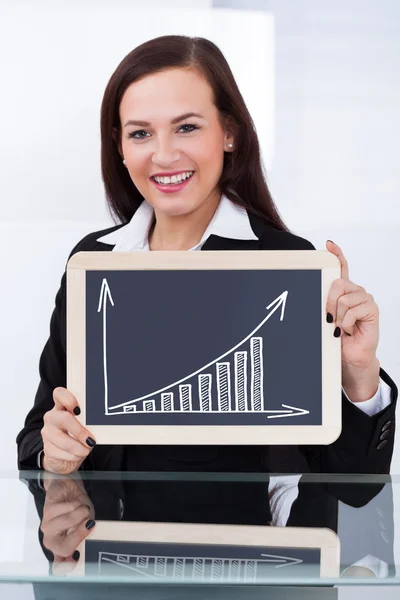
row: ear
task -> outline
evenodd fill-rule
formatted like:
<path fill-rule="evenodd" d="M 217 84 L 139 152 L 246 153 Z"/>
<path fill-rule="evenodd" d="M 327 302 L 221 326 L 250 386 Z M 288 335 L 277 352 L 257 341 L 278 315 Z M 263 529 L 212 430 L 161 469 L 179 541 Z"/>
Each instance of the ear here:
<path fill-rule="evenodd" d="M 227 152 L 233 152 L 233 151 L 235 148 L 235 142 L 233 134 L 229 133 L 228 132 L 225 136 L 224 141 L 224 151 Z"/>
<path fill-rule="evenodd" d="M 236 135 L 238 128 L 235 123 L 231 116 L 226 116 L 223 120 L 223 127 L 225 135 L 224 136 L 224 152 L 232 152 L 235 148 L 235 143 Z M 228 146 L 232 143 L 232 147 Z"/>

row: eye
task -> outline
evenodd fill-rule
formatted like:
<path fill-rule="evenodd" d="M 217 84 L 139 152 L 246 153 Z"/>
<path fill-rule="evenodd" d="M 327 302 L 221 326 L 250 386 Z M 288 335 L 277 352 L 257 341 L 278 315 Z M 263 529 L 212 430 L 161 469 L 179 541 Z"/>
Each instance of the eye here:
<path fill-rule="evenodd" d="M 139 137 L 139 134 L 144 134 L 149 133 L 143 130 L 138 130 L 133 132 L 132 132 L 128 134 L 128 138 L 141 139 L 145 139 L 140 135 Z"/>
<path fill-rule="evenodd" d="M 184 124 L 178 129 L 187 128 L 192 128 L 183 132 L 185 133 L 188 133 L 196 129 L 198 129 L 200 128 L 196 125 L 190 124 Z"/>

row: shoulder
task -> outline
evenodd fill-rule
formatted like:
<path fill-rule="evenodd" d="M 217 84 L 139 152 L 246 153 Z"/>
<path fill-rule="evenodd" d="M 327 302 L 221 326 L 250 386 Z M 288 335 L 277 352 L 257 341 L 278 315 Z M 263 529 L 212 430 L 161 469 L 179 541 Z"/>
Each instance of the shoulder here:
<path fill-rule="evenodd" d="M 111 250 L 112 246 L 108 244 L 104 244 L 96 239 L 101 237 L 119 229 L 125 225 L 124 223 L 112 227 L 92 232 L 87 235 L 78 242 L 72 250 L 69 256 L 70 259 L 76 252 L 85 251 L 104 251 Z"/>
<path fill-rule="evenodd" d="M 303 250 L 314 250 L 316 249 L 310 241 L 293 233 L 286 231 L 277 230 L 266 224 L 264 230 L 261 240 L 262 249 Z"/>
<path fill-rule="evenodd" d="M 308 240 L 291 232 L 276 229 L 258 217 L 253 215 L 249 214 L 250 223 L 255 233 L 259 238 L 260 242 L 260 246 L 262 250 L 314 250 L 316 249 L 312 243 Z"/>

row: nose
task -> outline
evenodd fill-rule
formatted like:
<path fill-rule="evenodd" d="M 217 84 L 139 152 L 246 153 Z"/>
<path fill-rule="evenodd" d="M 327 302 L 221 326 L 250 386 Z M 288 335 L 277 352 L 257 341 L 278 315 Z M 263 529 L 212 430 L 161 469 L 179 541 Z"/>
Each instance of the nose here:
<path fill-rule="evenodd" d="M 159 166 L 163 168 L 167 168 L 180 160 L 180 151 L 174 146 L 174 142 L 170 139 L 160 139 L 157 141 L 157 145 L 152 157 L 152 163 Z"/>

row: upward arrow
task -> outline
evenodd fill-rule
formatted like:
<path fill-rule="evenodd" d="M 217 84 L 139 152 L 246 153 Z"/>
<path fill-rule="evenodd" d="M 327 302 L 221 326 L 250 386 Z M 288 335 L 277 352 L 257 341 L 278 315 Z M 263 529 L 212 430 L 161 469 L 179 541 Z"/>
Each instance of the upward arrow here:
<path fill-rule="evenodd" d="M 104 278 L 102 282 L 100 293 L 98 309 L 99 313 L 103 305 L 104 309 L 105 308 L 107 299 L 108 298 L 113 306 L 114 306 L 114 304 L 110 290 L 107 280 Z"/>
<path fill-rule="evenodd" d="M 103 362 L 104 376 L 105 398 L 105 412 L 107 415 L 108 409 L 108 387 L 107 364 L 107 341 L 106 336 L 107 332 L 106 323 L 107 301 L 108 299 L 112 306 L 114 306 L 114 303 L 107 280 L 104 278 L 102 282 L 100 293 L 98 308 L 98 312 L 103 311 Z"/>
<path fill-rule="evenodd" d="M 282 308 L 281 312 L 280 321 L 282 321 L 284 317 L 284 315 L 286 304 L 288 293 L 288 291 L 285 291 L 274 300 L 266 307 L 268 311 L 273 305 L 276 305 L 274 309 L 269 313 L 268 318 L 270 318 L 275 311 L 281 306 Z"/>

